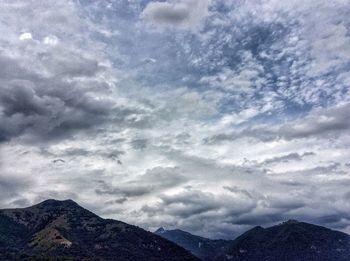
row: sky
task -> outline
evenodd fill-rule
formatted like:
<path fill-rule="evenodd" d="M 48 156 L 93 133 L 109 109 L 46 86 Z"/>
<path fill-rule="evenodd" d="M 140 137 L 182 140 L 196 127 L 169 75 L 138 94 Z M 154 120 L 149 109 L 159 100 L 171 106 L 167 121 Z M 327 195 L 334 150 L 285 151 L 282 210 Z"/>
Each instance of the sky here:
<path fill-rule="evenodd" d="M 350 0 L 172 0 L 160 1 L 138 0 L 89 1 L 85 0 L 0 0 L 0 208 L 23 207 L 51 198 L 72 199 L 103 217 L 121 220 L 152 231 L 161 226 L 169 229 L 178 228 L 200 235 L 215 238 L 232 238 L 255 225 L 268 226 L 290 219 L 306 221 L 350 233 L 350 72 Z"/>

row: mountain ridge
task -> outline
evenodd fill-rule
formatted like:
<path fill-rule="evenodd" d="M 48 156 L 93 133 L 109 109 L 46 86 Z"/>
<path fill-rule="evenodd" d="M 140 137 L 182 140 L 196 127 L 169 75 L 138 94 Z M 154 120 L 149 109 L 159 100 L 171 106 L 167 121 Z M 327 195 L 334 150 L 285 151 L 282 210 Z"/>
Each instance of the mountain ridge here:
<path fill-rule="evenodd" d="M 230 240 L 218 239 L 211 239 L 191 234 L 191 233 L 179 229 L 167 230 L 161 227 L 154 232 L 155 233 L 183 247 L 202 260 L 210 261 L 215 259 L 218 254 L 224 250 L 227 245 L 231 242 Z"/>
<path fill-rule="evenodd" d="M 273 261 L 277 260 L 294 261 L 300 260 L 319 261 L 346 261 L 350 260 L 350 236 L 345 233 L 320 226 L 294 220 L 290 220 L 277 225 L 265 228 L 258 226 L 249 230 L 238 237 L 229 245 L 224 254 L 217 258 L 217 260 L 230 260 L 251 261 L 260 260 Z"/>
<path fill-rule="evenodd" d="M 197 246 L 199 240 L 203 238 L 189 233 L 178 229 L 171 230 L 167 230 L 163 228 L 158 229 L 155 233 L 168 239 L 190 251 L 191 253 L 205 261 L 224 261 L 228 260 L 239 261 L 258 261 L 262 260 L 269 261 L 299 261 L 303 260 L 314 261 L 350 261 L 350 235 L 343 232 L 332 230 L 328 228 L 291 219 L 270 227 L 255 226 L 232 240 L 227 240 L 224 244 L 219 247 L 213 247 L 214 240 L 204 238 L 206 241 L 212 244 L 210 249 L 202 249 Z"/>
<path fill-rule="evenodd" d="M 61 260 L 109 260 L 184 260 L 199 260 L 181 247 L 152 233 L 120 221 L 102 218 L 82 207 L 72 200 L 61 201 L 50 199 L 27 208 L 4 209 L 0 211 L 0 260 L 40 260 L 44 259 Z"/>

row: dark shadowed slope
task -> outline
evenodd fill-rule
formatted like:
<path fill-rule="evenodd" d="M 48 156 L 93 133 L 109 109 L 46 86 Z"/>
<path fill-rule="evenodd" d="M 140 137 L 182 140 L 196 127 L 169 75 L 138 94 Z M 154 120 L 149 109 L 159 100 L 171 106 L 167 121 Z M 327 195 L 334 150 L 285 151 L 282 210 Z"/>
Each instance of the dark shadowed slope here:
<path fill-rule="evenodd" d="M 268 261 L 350 261 L 350 236 L 341 232 L 331 230 L 327 228 L 302 222 L 292 221 L 288 221 L 279 225 L 267 228 L 256 227 L 248 231 L 240 236 L 231 243 L 225 253 L 220 256 L 217 260 L 261 261 L 261 260 Z"/>
<path fill-rule="evenodd" d="M 70 200 L 62 201 L 48 200 L 29 208 L 0 210 L 0 260 L 28 260 L 34 257 L 38 259 L 47 257 L 74 260 L 179 260 L 196 260 L 198 259 L 181 247 L 152 233 L 137 227 L 119 221 L 103 219 Z"/>
<path fill-rule="evenodd" d="M 213 240 L 194 235 L 190 233 L 178 229 L 172 230 L 166 230 L 163 228 L 159 228 L 155 233 L 179 245 L 188 250 L 193 254 L 203 260 L 209 261 L 215 259 L 215 257 L 219 255 L 231 241 L 225 240 Z"/>

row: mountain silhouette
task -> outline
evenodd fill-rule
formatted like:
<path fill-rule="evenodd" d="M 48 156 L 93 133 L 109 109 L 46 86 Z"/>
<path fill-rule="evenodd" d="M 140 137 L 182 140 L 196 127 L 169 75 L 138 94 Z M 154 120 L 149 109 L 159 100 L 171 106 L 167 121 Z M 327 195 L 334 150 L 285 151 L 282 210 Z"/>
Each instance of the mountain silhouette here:
<path fill-rule="evenodd" d="M 342 232 L 336 231 L 320 226 L 294 220 L 289 221 L 267 228 L 263 228 L 258 226 L 246 232 L 230 243 L 226 252 L 216 259 L 218 260 L 260 261 L 258 260 L 271 261 L 350 261 L 350 236 Z"/>
<path fill-rule="evenodd" d="M 196 236 L 181 230 L 166 230 L 163 228 L 158 229 L 155 233 L 183 247 L 199 258 L 204 261 L 272 261 L 350 261 L 350 236 L 345 233 L 333 230 L 320 226 L 294 220 L 290 220 L 278 225 L 266 228 L 260 226 L 254 227 L 233 240 L 213 240 Z"/>
<path fill-rule="evenodd" d="M 178 229 L 171 230 L 167 230 L 162 227 L 155 231 L 155 234 L 159 235 L 183 247 L 202 260 L 210 261 L 214 260 L 218 255 L 224 251 L 231 241 L 227 240 L 214 240 L 198 236 L 182 230 Z"/>
<path fill-rule="evenodd" d="M 55 200 L 48 200 L 28 208 L 0 210 L 0 260 L 141 260 L 194 260 L 199 260 L 181 247 L 148 231 L 116 220 L 104 219 L 81 207 L 72 200 L 59 201 Z"/>

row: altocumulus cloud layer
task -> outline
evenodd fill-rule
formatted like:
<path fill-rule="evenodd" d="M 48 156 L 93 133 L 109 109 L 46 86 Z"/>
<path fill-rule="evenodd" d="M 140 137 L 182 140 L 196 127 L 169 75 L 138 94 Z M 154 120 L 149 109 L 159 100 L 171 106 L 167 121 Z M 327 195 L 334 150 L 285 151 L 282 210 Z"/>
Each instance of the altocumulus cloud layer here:
<path fill-rule="evenodd" d="M 238 233 L 255 225 L 268 225 L 290 218 L 305 220 L 350 232 L 350 99 L 349 95 L 350 77 L 350 4 L 348 0 L 288 1 L 265 0 L 233 1 L 220 0 L 116 1 L 4 1 L 0 3 L 0 165 L 0 207 L 21 207 L 49 198 L 71 198 L 105 217 L 115 218 L 151 229 L 161 226 L 177 227 L 206 236 L 231 238 Z"/>

